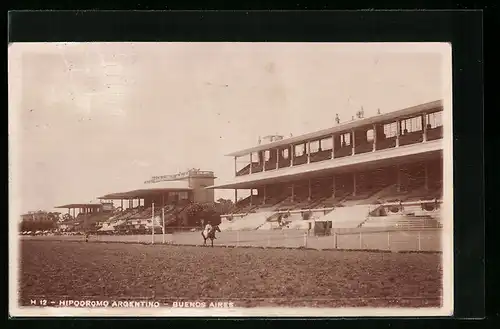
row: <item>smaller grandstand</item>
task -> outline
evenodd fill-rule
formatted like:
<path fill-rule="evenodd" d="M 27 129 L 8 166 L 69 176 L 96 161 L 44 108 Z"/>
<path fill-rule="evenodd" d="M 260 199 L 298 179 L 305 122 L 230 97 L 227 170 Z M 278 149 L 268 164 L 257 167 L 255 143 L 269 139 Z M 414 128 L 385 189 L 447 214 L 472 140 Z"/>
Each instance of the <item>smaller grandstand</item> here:
<path fill-rule="evenodd" d="M 156 176 L 145 182 L 143 187 L 128 191 L 109 194 L 99 197 L 99 199 L 113 202 L 119 202 L 120 206 L 114 208 L 113 212 L 98 230 L 103 234 L 128 234 L 132 233 L 139 234 L 150 232 L 154 229 L 157 233 L 171 226 L 185 226 L 187 222 L 187 210 L 189 205 L 195 202 L 200 203 L 214 202 L 214 192 L 204 188 L 214 183 L 215 176 L 212 171 L 202 171 L 198 169 L 192 169 L 185 172 L 172 175 Z"/>
<path fill-rule="evenodd" d="M 68 204 L 54 207 L 56 208 L 67 209 L 67 213 L 62 217 L 62 221 L 59 226 L 64 230 L 73 230 L 96 231 L 109 217 L 113 211 L 113 205 L 110 203 L 75 203 L 73 204 Z"/>

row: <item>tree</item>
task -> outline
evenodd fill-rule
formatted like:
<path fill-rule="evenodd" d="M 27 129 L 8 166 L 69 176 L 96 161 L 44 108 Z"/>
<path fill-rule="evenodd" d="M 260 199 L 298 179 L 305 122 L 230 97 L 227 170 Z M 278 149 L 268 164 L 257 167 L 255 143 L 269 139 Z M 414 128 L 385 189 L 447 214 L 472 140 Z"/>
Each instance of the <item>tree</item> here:
<path fill-rule="evenodd" d="M 193 203 L 188 206 L 186 210 L 188 226 L 202 226 L 202 220 L 204 225 L 209 222 L 213 225 L 219 225 L 221 221 L 220 218 L 220 213 L 217 209 L 216 203 Z"/>
<path fill-rule="evenodd" d="M 49 220 L 51 220 L 51 221 L 56 223 L 57 222 L 61 219 L 60 218 L 61 213 L 59 212 L 49 212 L 47 215 Z"/>
<path fill-rule="evenodd" d="M 234 204 L 232 200 L 228 199 L 219 198 L 217 201 L 217 210 L 222 214 L 228 214 L 232 212 L 234 208 Z"/>

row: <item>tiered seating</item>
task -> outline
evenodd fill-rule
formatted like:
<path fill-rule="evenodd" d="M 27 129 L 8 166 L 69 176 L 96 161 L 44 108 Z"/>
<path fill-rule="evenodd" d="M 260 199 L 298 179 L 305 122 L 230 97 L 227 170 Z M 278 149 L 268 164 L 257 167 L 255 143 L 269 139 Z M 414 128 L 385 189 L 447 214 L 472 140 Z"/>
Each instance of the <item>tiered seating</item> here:
<path fill-rule="evenodd" d="M 250 197 L 249 197 L 237 202 L 235 205 L 234 210 L 230 213 L 245 213 L 249 211 L 252 207 L 250 204 Z"/>
<path fill-rule="evenodd" d="M 132 218 L 132 216 L 136 215 L 136 214 L 141 211 L 137 208 L 132 208 L 123 215 L 120 219 L 125 220 Z"/>
<path fill-rule="evenodd" d="M 431 199 L 430 195 L 428 194 L 431 194 L 429 190 L 428 191 L 425 187 L 421 187 L 419 188 L 409 192 L 405 193 L 405 195 L 400 198 L 400 200 L 405 201 L 415 201 L 422 200 Z"/>
<path fill-rule="evenodd" d="M 374 190 L 376 191 L 371 190 L 373 191 L 367 191 L 359 193 L 355 196 L 351 195 L 347 195 L 342 201 L 343 206 L 352 206 L 362 204 L 369 204 L 370 197 L 379 191 Z"/>
<path fill-rule="evenodd" d="M 397 199 L 398 191 L 397 193 L 397 188 L 396 184 L 393 184 L 383 188 L 376 192 L 366 200 L 368 204 L 369 203 L 379 203 L 390 202 L 389 200 L 393 199 Z"/>
<path fill-rule="evenodd" d="M 91 214 L 88 219 L 90 224 L 91 223 L 105 222 L 110 218 L 111 214 L 110 212 L 98 212 Z"/>
<path fill-rule="evenodd" d="M 240 170 L 236 173 L 236 176 L 241 176 L 250 174 L 250 164 L 249 164 L 242 169 Z"/>
<path fill-rule="evenodd" d="M 137 212 L 130 217 L 132 219 L 137 219 L 144 218 L 149 216 L 150 218 L 152 211 L 152 209 L 150 208 L 145 208 L 144 206 L 140 206 L 142 207 L 139 207 Z"/>
<path fill-rule="evenodd" d="M 236 219 L 230 222 L 224 222 L 219 225 L 219 227 L 222 231 L 241 230 L 255 230 L 267 222 L 267 219 L 273 215 L 273 212 L 259 212 L 257 213 L 251 213 L 239 219 Z"/>
<path fill-rule="evenodd" d="M 361 226 L 367 228 L 389 228 L 410 229 L 433 228 L 437 228 L 442 227 L 438 220 L 429 216 L 414 216 L 396 215 L 391 216 L 371 217 Z"/>
<path fill-rule="evenodd" d="M 138 208 L 129 208 L 122 212 L 117 214 L 117 215 L 110 217 L 109 221 L 125 220 L 130 218 L 132 216 L 138 212 Z"/>
<path fill-rule="evenodd" d="M 370 205 L 354 205 L 356 206 L 344 207 L 338 207 L 320 219 L 323 221 L 332 221 L 332 228 L 355 228 L 365 221 L 368 216 L 372 206 Z"/>
<path fill-rule="evenodd" d="M 315 204 L 315 208 L 328 208 L 338 206 L 350 193 L 351 192 L 341 191 L 337 191 L 336 195 L 334 196 L 327 197 L 321 200 L 319 200 L 319 202 Z"/>

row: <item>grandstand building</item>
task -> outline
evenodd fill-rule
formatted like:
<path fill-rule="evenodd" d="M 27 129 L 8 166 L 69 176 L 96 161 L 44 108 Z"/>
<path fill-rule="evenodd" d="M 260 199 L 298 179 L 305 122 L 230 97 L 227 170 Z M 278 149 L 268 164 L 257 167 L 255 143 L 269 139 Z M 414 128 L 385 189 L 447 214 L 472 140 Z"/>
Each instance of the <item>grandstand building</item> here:
<path fill-rule="evenodd" d="M 138 189 L 110 194 L 99 197 L 98 199 L 121 203 L 120 206 L 114 209 L 114 213 L 103 224 L 99 230 L 105 232 L 115 231 L 120 232 L 142 232 L 160 229 L 163 225 L 167 226 L 174 224 L 183 225 L 187 220 L 185 211 L 190 203 L 203 203 L 214 202 L 214 191 L 205 188 L 214 184 L 215 176 L 212 171 L 202 171 L 198 169 L 191 169 L 187 171 L 172 175 L 154 176 L 149 180 L 144 182 L 144 186 Z"/>
<path fill-rule="evenodd" d="M 74 204 L 69 204 L 57 206 L 54 208 L 67 209 L 67 213 L 63 217 L 63 222 L 58 226 L 65 229 L 81 229 L 88 230 L 95 226 L 99 226 L 109 217 L 113 210 L 113 205 L 109 203 L 72 203 Z"/>
<path fill-rule="evenodd" d="M 222 216 L 221 230 L 292 228 L 307 228 L 316 227 L 319 221 L 326 232 L 333 228 L 387 227 L 394 226 L 425 227 L 440 227 L 440 206 L 443 189 L 443 125 L 442 121 L 443 105 L 441 100 L 365 118 L 361 115 L 355 120 L 326 129 L 288 138 L 282 136 L 268 137 L 264 143 L 260 139 L 257 146 L 234 152 L 228 155 L 234 158 L 234 178 L 212 185 L 206 189 L 233 189 L 237 201 L 231 214 Z M 238 201 L 238 193 L 241 189 L 249 191 L 251 195 Z"/>

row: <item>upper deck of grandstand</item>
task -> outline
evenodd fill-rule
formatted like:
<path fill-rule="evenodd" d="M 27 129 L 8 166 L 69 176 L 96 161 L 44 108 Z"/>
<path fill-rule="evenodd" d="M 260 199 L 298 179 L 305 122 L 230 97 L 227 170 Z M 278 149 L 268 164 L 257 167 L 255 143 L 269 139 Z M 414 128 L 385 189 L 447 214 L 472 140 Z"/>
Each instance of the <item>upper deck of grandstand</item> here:
<path fill-rule="evenodd" d="M 263 184 L 285 182 L 292 178 L 309 178 L 321 173 L 338 172 L 347 172 L 361 164 L 366 169 L 401 163 L 416 162 L 439 157 L 443 147 L 442 142 L 443 133 L 442 118 L 443 104 L 441 100 L 352 121 L 329 128 L 289 138 L 279 138 L 268 143 L 227 154 L 235 159 L 235 178 L 207 187 L 212 188 L 243 189 L 254 188 Z"/>

